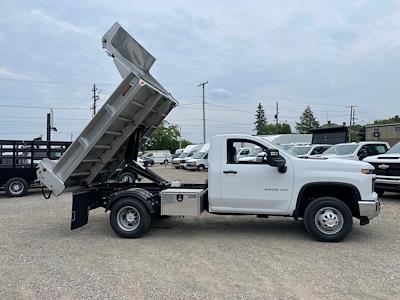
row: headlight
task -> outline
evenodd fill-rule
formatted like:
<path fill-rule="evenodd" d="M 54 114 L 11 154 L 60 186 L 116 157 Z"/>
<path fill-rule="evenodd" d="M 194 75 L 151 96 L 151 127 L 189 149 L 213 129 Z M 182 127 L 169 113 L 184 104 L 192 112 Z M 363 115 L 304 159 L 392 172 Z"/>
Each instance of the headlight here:
<path fill-rule="evenodd" d="M 371 169 L 361 169 L 361 173 L 364 174 L 373 174 L 373 171 L 375 170 Z"/>

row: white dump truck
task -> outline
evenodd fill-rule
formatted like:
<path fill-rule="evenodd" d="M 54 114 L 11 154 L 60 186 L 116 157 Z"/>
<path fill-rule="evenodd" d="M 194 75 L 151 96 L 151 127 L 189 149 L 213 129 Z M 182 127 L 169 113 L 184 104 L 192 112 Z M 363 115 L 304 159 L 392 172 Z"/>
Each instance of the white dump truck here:
<path fill-rule="evenodd" d="M 312 237 L 321 241 L 340 241 L 352 230 L 353 218 L 357 218 L 363 226 L 379 214 L 380 204 L 373 187 L 375 178 L 372 165 L 364 162 L 335 159 L 300 159 L 283 150 L 277 150 L 274 145 L 261 137 L 235 134 L 219 135 L 212 138 L 209 153 L 209 171 L 207 183 L 185 184 L 175 181 L 169 182 L 136 162 L 138 149 L 177 103 L 171 95 L 148 73 L 155 59 L 116 22 L 103 37 L 103 46 L 114 61 L 123 79 L 107 101 L 74 142 L 57 162 L 45 159 L 38 166 L 37 175 L 41 182 L 55 195 L 59 195 L 69 188 L 73 188 L 71 229 L 79 228 L 88 222 L 89 211 L 101 207 L 110 212 L 111 227 L 119 236 L 127 238 L 138 238 L 147 232 L 157 216 L 199 216 L 205 211 L 212 214 L 255 215 L 260 217 L 277 216 L 287 216 L 304 219 L 305 227 Z M 151 182 L 115 182 L 110 179 L 117 168 L 124 164 L 138 174 L 146 178 Z M 237 161 L 237 151 L 244 143 L 263 149 L 254 161 Z"/>

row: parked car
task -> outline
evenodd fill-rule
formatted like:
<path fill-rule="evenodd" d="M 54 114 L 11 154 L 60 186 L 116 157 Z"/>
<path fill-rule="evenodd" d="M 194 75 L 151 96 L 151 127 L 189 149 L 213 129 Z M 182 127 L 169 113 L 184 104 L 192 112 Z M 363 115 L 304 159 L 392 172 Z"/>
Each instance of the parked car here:
<path fill-rule="evenodd" d="M 236 159 L 240 162 L 249 162 L 256 161 L 256 158 L 258 154 L 262 152 L 262 148 L 257 146 L 251 148 L 247 156 L 243 156 L 238 159 Z"/>
<path fill-rule="evenodd" d="M 171 162 L 172 160 L 172 156 L 169 150 L 149 150 L 142 156 L 142 160 L 144 158 L 148 158 L 152 160 L 154 165 L 154 163 L 163 164 L 167 164 Z"/>
<path fill-rule="evenodd" d="M 240 157 L 245 157 L 249 155 L 250 149 L 249 147 L 245 147 L 243 148 L 239 148 L 237 152 L 237 159 L 242 158 Z"/>
<path fill-rule="evenodd" d="M 385 191 L 394 192 L 400 192 L 400 141 L 384 154 L 382 154 L 365 158 L 364 161 L 371 164 L 375 167 L 376 179 L 375 186 L 375 190 L 381 197 Z"/>
<path fill-rule="evenodd" d="M 201 145 L 188 145 L 178 157 L 173 159 L 172 162 L 172 166 L 173 166 L 177 169 L 181 168 L 181 162 L 182 164 L 182 168 L 184 165 L 185 162 L 186 164 L 186 158 L 192 156 L 194 152 L 198 151 L 200 149 Z"/>
<path fill-rule="evenodd" d="M 138 163 L 139 163 L 145 167 L 153 166 L 155 163 L 153 159 L 152 158 L 145 156 L 141 156 L 143 157 L 137 159 Z"/>
<path fill-rule="evenodd" d="M 204 171 L 204 170 L 208 169 L 208 156 L 209 144 L 204 144 L 200 151 L 196 152 L 193 154 L 192 158 L 188 159 L 186 163 L 185 169 L 192 170 Z"/>
<path fill-rule="evenodd" d="M 288 149 L 289 152 L 297 156 L 297 157 L 306 158 L 311 156 L 312 155 L 317 155 L 321 154 L 332 146 L 333 145 L 321 144 L 315 144 L 313 145 L 309 145 L 293 146 Z"/>
<path fill-rule="evenodd" d="M 388 143 L 384 142 L 361 142 L 357 143 L 345 143 L 337 144 L 328 149 L 319 156 L 329 158 L 337 158 L 355 160 L 362 160 L 366 157 L 386 153 L 390 147 Z"/>
<path fill-rule="evenodd" d="M 178 157 L 183 151 L 185 149 L 177 149 L 173 155 L 172 153 L 172 159 L 174 159 Z"/>

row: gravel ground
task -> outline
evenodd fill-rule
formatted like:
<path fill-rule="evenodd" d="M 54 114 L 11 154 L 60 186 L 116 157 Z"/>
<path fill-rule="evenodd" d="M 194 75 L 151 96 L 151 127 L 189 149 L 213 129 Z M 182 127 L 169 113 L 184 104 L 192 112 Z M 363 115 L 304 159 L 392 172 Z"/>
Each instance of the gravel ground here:
<path fill-rule="evenodd" d="M 159 221 L 154 226 L 144 237 L 136 240 L 120 239 L 110 229 L 108 217 L 101 209 L 91 212 L 89 224 L 75 231 L 69 231 L 71 194 L 67 193 L 57 198 L 44 200 L 39 192 L 32 192 L 24 198 L 12 199 L 0 194 L 0 208 L 3 213 L 0 217 L 0 299 L 79 299 L 83 298 L 160 299 L 322 299 L 364 299 L 369 298 L 400 299 L 400 196 L 392 194 L 382 198 L 382 214 L 369 225 L 361 227 L 356 223 L 351 234 L 344 242 L 332 244 L 316 242 L 309 238 L 302 223 L 288 218 L 275 217 L 263 220 L 252 216 L 214 216 L 206 213 L 199 218 L 171 218 Z M 161 175 L 169 179 L 182 179 L 186 182 L 203 182 L 207 173 L 183 171 L 170 168 L 156 167 Z"/>

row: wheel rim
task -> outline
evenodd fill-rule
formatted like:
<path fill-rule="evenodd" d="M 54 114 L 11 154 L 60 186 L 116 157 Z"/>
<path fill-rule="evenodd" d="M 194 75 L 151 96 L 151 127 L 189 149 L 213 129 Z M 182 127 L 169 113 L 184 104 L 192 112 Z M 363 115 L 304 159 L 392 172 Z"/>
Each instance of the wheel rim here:
<path fill-rule="evenodd" d="M 130 175 L 124 175 L 123 177 L 122 175 L 121 182 L 126 183 L 133 183 L 134 181 L 133 177 Z"/>
<path fill-rule="evenodd" d="M 140 222 L 140 215 L 138 211 L 135 207 L 131 206 L 125 206 L 120 209 L 117 214 L 117 222 L 120 228 L 126 231 L 132 231 L 136 229 L 139 226 Z"/>
<path fill-rule="evenodd" d="M 325 207 L 321 209 L 316 213 L 315 218 L 315 224 L 319 231 L 320 231 L 325 234 L 332 235 L 338 233 L 343 227 L 344 220 L 343 216 L 340 211 L 335 208 L 331 207 Z"/>
<path fill-rule="evenodd" d="M 23 183 L 20 181 L 12 181 L 10 185 L 10 189 L 9 189 L 11 194 L 16 195 L 20 194 L 23 191 L 24 187 Z"/>

